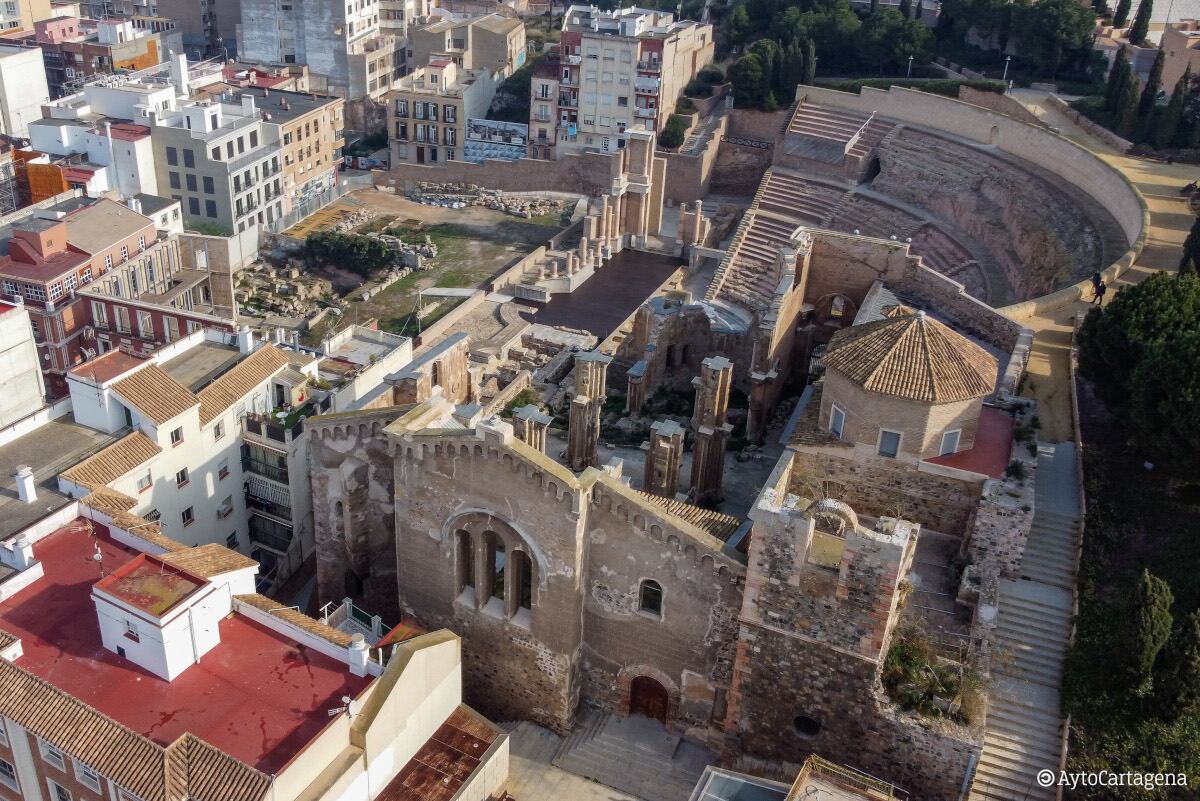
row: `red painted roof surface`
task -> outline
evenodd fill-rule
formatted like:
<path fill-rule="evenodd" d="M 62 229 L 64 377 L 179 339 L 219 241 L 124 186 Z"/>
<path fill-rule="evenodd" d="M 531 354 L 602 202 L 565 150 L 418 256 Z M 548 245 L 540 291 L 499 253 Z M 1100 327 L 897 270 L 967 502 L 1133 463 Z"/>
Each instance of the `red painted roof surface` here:
<path fill-rule="evenodd" d="M 71 369 L 69 374 L 88 379 L 99 384 L 109 381 L 144 363 L 146 359 L 118 350 L 112 350 L 94 358 L 83 364 Z"/>
<path fill-rule="evenodd" d="M 1010 461 L 1014 422 L 1009 415 L 993 407 L 983 406 L 973 447 L 969 450 L 925 460 L 932 463 L 987 475 L 993 478 L 1001 478 Z"/>
<path fill-rule="evenodd" d="M 114 140 L 129 141 L 136 141 L 150 136 L 151 132 L 150 128 L 146 126 L 130 123 L 119 123 L 111 125 L 111 135 Z"/>
<path fill-rule="evenodd" d="M 161 560 L 142 553 L 118 569 L 108 574 L 94 585 L 96 589 L 152 616 L 160 618 L 180 603 L 195 593 L 205 585 L 205 579 L 174 568 Z"/>
<path fill-rule="evenodd" d="M 371 680 L 350 674 L 345 664 L 316 652 L 242 616 L 236 614 L 220 622 L 221 643 L 170 683 L 102 647 L 91 591 L 101 568 L 92 557 L 98 545 L 108 574 L 133 561 L 138 553 L 112 540 L 103 526 L 93 524 L 97 533 L 90 537 L 81 518 L 34 545 L 34 555 L 43 565 L 45 576 L 0 605 L 0 628 L 20 638 L 25 654 L 15 663 L 163 746 L 188 731 L 236 758 L 267 773 L 276 773 L 328 724 L 327 710 L 340 705 L 342 695 L 358 696 Z"/>
<path fill-rule="evenodd" d="M 464 707 L 460 706 L 447 719 L 377 797 L 375 801 L 450 801 L 480 765 L 482 758 L 499 733 L 489 724 L 478 719 Z"/>

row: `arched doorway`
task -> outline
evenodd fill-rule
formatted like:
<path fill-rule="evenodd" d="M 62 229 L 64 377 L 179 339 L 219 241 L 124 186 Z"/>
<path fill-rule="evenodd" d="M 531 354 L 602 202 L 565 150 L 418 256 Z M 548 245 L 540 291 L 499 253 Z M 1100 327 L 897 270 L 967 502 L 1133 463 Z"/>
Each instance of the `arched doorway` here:
<path fill-rule="evenodd" d="M 640 715 L 666 723 L 669 704 L 669 695 L 667 689 L 655 679 L 647 676 L 638 676 L 632 680 L 630 687 L 630 715 Z"/>

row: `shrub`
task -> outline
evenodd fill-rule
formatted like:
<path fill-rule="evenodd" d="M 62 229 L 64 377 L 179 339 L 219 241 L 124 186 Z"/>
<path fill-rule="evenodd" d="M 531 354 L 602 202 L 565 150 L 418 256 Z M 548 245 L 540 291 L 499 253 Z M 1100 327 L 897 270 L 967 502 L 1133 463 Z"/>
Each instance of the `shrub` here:
<path fill-rule="evenodd" d="M 712 85 L 695 79 L 687 84 L 685 88 L 685 95 L 689 97 L 706 98 L 712 96 L 714 90 Z"/>
<path fill-rule="evenodd" d="M 686 119 L 678 114 L 672 114 L 658 139 L 660 145 L 667 148 L 677 148 L 682 145 L 685 139 L 688 124 Z"/>
<path fill-rule="evenodd" d="M 391 266 L 394 262 L 394 255 L 389 246 L 381 240 L 369 237 L 332 231 L 321 231 L 308 236 L 306 240 L 306 250 L 309 256 L 319 261 L 323 261 L 365 277 L 378 270 Z"/>
<path fill-rule="evenodd" d="M 725 72 L 723 68 L 715 64 L 709 64 L 699 70 L 696 77 L 697 80 L 705 84 L 714 85 L 722 83 L 725 79 Z"/>
<path fill-rule="evenodd" d="M 689 97 L 681 97 L 677 102 L 675 112 L 677 114 L 685 115 L 695 112 L 697 108 L 694 102 Z"/>
<path fill-rule="evenodd" d="M 1173 623 L 1170 608 L 1173 602 L 1173 596 L 1166 582 L 1152 575 L 1148 569 L 1144 569 L 1133 597 L 1126 629 L 1126 654 L 1130 679 L 1135 687 L 1140 687 L 1149 680 L 1154 663 L 1170 635 Z"/>

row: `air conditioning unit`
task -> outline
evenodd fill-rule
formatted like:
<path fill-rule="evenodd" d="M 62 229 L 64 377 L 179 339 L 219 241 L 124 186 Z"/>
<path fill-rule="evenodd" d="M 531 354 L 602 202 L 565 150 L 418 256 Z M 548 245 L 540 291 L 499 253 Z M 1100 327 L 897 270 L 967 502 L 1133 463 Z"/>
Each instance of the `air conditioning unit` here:
<path fill-rule="evenodd" d="M 232 504 L 222 503 L 220 507 L 218 507 L 217 512 L 218 518 L 223 519 L 230 515 L 233 510 Z"/>

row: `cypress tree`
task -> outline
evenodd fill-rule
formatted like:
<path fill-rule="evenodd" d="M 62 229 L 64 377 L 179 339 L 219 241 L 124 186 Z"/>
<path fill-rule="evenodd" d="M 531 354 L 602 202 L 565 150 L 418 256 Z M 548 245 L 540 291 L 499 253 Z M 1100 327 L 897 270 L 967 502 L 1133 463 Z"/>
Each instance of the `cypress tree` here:
<path fill-rule="evenodd" d="M 802 82 L 807 85 L 813 85 L 815 81 L 817 58 L 814 39 L 806 39 L 805 44 L 804 75 Z"/>
<path fill-rule="evenodd" d="M 1126 79 L 1126 84 L 1120 96 L 1114 118 L 1117 124 L 1117 132 L 1120 136 L 1128 139 L 1132 136 L 1138 120 L 1138 80 L 1131 72 Z"/>
<path fill-rule="evenodd" d="M 1184 264 L 1179 268 L 1178 277 L 1186 277 L 1188 276 L 1195 277 L 1200 274 L 1200 269 L 1194 259 L 1185 257 Z"/>
<path fill-rule="evenodd" d="M 1108 76 L 1105 92 L 1105 110 L 1111 118 L 1115 118 L 1118 103 L 1126 85 L 1126 79 L 1130 72 L 1130 65 L 1123 45 L 1116 56 Z"/>
<path fill-rule="evenodd" d="M 1152 0 L 1140 0 L 1139 6 L 1132 24 L 1131 24 L 1128 35 L 1128 40 L 1131 44 L 1138 45 L 1145 41 L 1149 26 L 1153 8 L 1153 4 Z"/>
<path fill-rule="evenodd" d="M 1114 28 L 1123 28 L 1128 18 L 1129 13 L 1131 6 L 1131 0 L 1119 0 L 1114 13 L 1112 21 Z"/>
<path fill-rule="evenodd" d="M 1173 90 L 1168 104 L 1160 115 L 1156 118 L 1153 142 L 1154 148 L 1163 149 L 1172 145 L 1177 135 L 1179 124 L 1182 118 L 1184 103 L 1190 81 L 1190 66 L 1177 83 Z"/>
<path fill-rule="evenodd" d="M 900 0 L 899 7 L 899 11 L 905 19 L 910 19 L 912 9 L 911 4 L 911 0 Z"/>
<path fill-rule="evenodd" d="M 1134 687 L 1141 687 L 1150 679 L 1155 661 L 1170 635 L 1172 627 L 1170 607 L 1173 602 L 1173 596 L 1166 582 L 1152 575 L 1148 569 L 1144 569 L 1135 589 L 1127 625 L 1127 654 L 1129 679 Z"/>
<path fill-rule="evenodd" d="M 1174 633 L 1161 655 L 1155 670 L 1155 694 L 1160 715 L 1170 721 L 1193 714 L 1200 708 L 1200 612 L 1193 611 L 1186 619 L 1181 629 Z"/>
<path fill-rule="evenodd" d="M 1165 55 L 1162 50 L 1158 50 L 1156 57 L 1141 94 L 1137 109 L 1137 124 L 1139 141 L 1146 141 L 1154 134 L 1157 102 L 1161 87 L 1161 79 Z"/>

